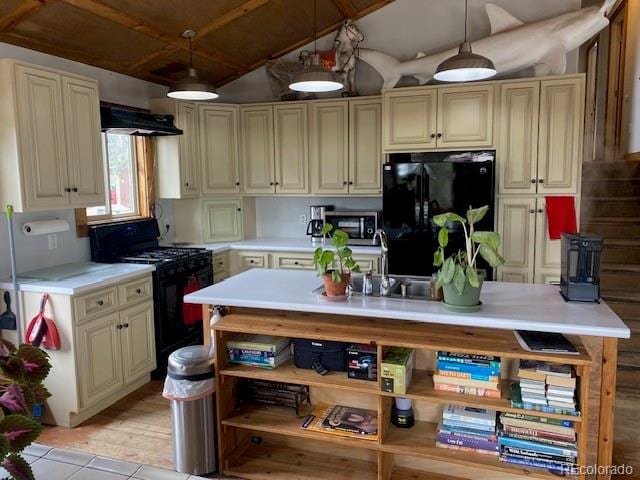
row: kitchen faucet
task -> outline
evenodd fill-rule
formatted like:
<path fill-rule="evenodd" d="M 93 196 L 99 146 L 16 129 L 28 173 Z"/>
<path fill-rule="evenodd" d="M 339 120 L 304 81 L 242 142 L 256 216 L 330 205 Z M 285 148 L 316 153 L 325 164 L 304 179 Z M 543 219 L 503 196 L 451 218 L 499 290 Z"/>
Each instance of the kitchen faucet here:
<path fill-rule="evenodd" d="M 391 285 L 388 274 L 388 239 L 386 233 L 383 229 L 377 229 L 373 237 L 373 242 L 374 244 L 379 237 L 380 241 L 380 245 L 382 250 L 382 255 L 381 268 L 382 270 L 380 286 L 380 296 L 388 296 L 391 292 Z"/>

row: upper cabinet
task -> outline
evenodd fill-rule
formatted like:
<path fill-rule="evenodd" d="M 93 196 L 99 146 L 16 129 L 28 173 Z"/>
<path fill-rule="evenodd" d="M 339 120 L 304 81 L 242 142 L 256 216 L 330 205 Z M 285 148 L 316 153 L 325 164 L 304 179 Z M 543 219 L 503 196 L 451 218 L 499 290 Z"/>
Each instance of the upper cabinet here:
<path fill-rule="evenodd" d="M 0 139 L 0 157 L 0 201 L 2 205 L 12 204 L 17 212 L 65 208 L 96 206 L 104 203 L 104 165 L 101 145 L 98 85 L 94 80 L 3 58 L 0 62 L 0 87 L 4 93 L 0 108 Z"/>
<path fill-rule="evenodd" d="M 570 76 L 538 81 L 503 82 L 500 86 L 500 112 L 498 157 L 499 171 L 498 194 L 575 194 L 579 191 L 584 99 L 584 76 Z"/>
<path fill-rule="evenodd" d="M 308 144 L 308 103 L 297 102 L 299 103 L 290 103 L 278 104 L 274 106 L 275 189 L 276 193 L 304 194 L 309 193 Z"/>
<path fill-rule="evenodd" d="M 197 197 L 200 193 L 200 156 L 198 107 L 195 103 L 175 100 L 170 98 L 162 98 L 150 100 L 150 108 L 153 113 L 173 115 L 176 126 L 183 131 L 183 135 L 156 137 L 157 197 L 177 199 Z"/>
<path fill-rule="evenodd" d="M 273 107 L 269 105 L 262 105 L 258 106 L 240 106 L 241 128 L 241 153 L 243 176 L 243 192 L 250 194 L 265 194 L 274 193 L 275 189 L 274 174 L 274 143 L 273 120 Z"/>
<path fill-rule="evenodd" d="M 382 191 L 382 168 L 383 160 L 381 134 L 382 130 L 382 105 L 381 98 L 376 98 L 349 100 L 349 194 L 380 195 Z"/>
<path fill-rule="evenodd" d="M 463 86 L 447 87 L 422 87 L 387 91 L 383 93 L 384 102 L 383 123 L 383 139 L 384 151 L 421 151 L 433 149 L 483 148 L 493 146 L 494 84 L 472 84 Z"/>
<path fill-rule="evenodd" d="M 204 104 L 199 106 L 200 150 L 202 186 L 202 195 L 224 193 L 239 193 L 241 188 L 238 147 L 238 106 L 228 106 Z"/>

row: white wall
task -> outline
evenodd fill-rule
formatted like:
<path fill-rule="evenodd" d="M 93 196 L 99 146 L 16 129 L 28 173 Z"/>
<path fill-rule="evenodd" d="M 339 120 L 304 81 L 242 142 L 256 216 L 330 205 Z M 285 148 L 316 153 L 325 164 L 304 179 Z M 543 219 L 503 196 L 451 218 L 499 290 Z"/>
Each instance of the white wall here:
<path fill-rule="evenodd" d="M 371 197 L 354 198 L 338 197 L 258 197 L 256 201 L 256 214 L 257 220 L 256 233 L 258 237 L 303 237 L 306 233 L 306 224 L 302 225 L 299 220 L 301 215 L 305 215 L 309 219 L 309 205 L 334 205 L 337 210 L 345 209 L 352 210 L 364 210 L 369 211 L 382 209 L 382 199 Z"/>
<path fill-rule="evenodd" d="M 356 22 L 365 35 L 364 47 L 380 50 L 402 60 L 414 58 L 417 52 L 434 53 L 459 44 L 463 40 L 464 26 L 464 0 L 397 0 Z M 490 2 L 501 6 L 525 23 L 533 22 L 578 9 L 582 6 L 580 0 L 469 0 L 469 39 L 476 40 L 489 35 L 490 27 L 483 5 Z M 243 103 L 275 100 L 267 82 L 266 70 L 262 67 L 218 89 L 222 101 Z M 374 69 L 359 61 L 356 72 L 357 87 L 361 95 L 379 93 L 383 81 Z M 571 52 L 567 58 L 567 72 L 572 73 L 577 71 L 578 57 L 577 52 Z M 318 40 L 318 48 L 322 50 L 331 48 L 335 33 Z M 312 48 L 310 44 L 286 56 L 291 60 L 296 60 L 300 50 Z"/>
<path fill-rule="evenodd" d="M 71 262 L 86 261 L 90 260 L 90 252 L 88 238 L 77 238 L 75 231 L 75 218 L 73 209 L 25 214 L 16 214 L 14 220 L 18 271 L 23 272 Z M 59 69 L 93 78 L 99 80 L 100 98 L 105 101 L 144 108 L 148 108 L 149 98 L 165 95 L 166 88 L 162 86 L 120 74 L 34 51 L 7 44 L 0 43 L 0 58 L 14 58 L 35 64 Z M 37 236 L 27 237 L 21 231 L 21 225 L 25 222 L 31 220 L 51 219 L 52 218 L 64 218 L 72 225 L 71 231 L 57 234 L 58 248 L 54 250 L 48 250 L 47 236 Z M 6 219 L 3 214 L 0 220 L 0 279 L 8 278 L 10 274 L 8 231 Z M 172 203 L 166 209 L 169 215 L 173 215 Z M 0 211 L 5 210 L 3 205 Z"/>

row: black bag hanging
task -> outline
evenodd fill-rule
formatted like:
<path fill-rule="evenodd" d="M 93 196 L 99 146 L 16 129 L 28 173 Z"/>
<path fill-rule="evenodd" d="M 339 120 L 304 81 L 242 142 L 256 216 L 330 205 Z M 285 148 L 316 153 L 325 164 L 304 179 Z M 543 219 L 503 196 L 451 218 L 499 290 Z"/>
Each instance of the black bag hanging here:
<path fill-rule="evenodd" d="M 305 339 L 293 339 L 294 357 L 294 363 L 297 368 L 311 369 L 323 376 L 330 371 L 347 371 L 347 353 L 348 343 L 333 341 Z"/>

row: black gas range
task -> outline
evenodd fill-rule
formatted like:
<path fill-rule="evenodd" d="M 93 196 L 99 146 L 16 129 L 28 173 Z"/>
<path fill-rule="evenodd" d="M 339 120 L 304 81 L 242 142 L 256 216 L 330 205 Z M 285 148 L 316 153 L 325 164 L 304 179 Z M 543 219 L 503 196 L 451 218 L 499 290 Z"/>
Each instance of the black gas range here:
<path fill-rule="evenodd" d="M 161 247 L 158 241 L 160 234 L 156 219 L 144 219 L 100 226 L 90 227 L 91 258 L 93 262 L 108 263 L 138 263 L 154 265 L 156 270 L 153 274 L 153 290 L 157 370 L 151 374 L 155 378 L 162 378 L 166 372 L 168 355 L 180 347 L 203 343 L 202 314 L 196 309 L 184 308 L 183 301 L 184 294 L 213 284 L 212 253 L 203 248 Z"/>

